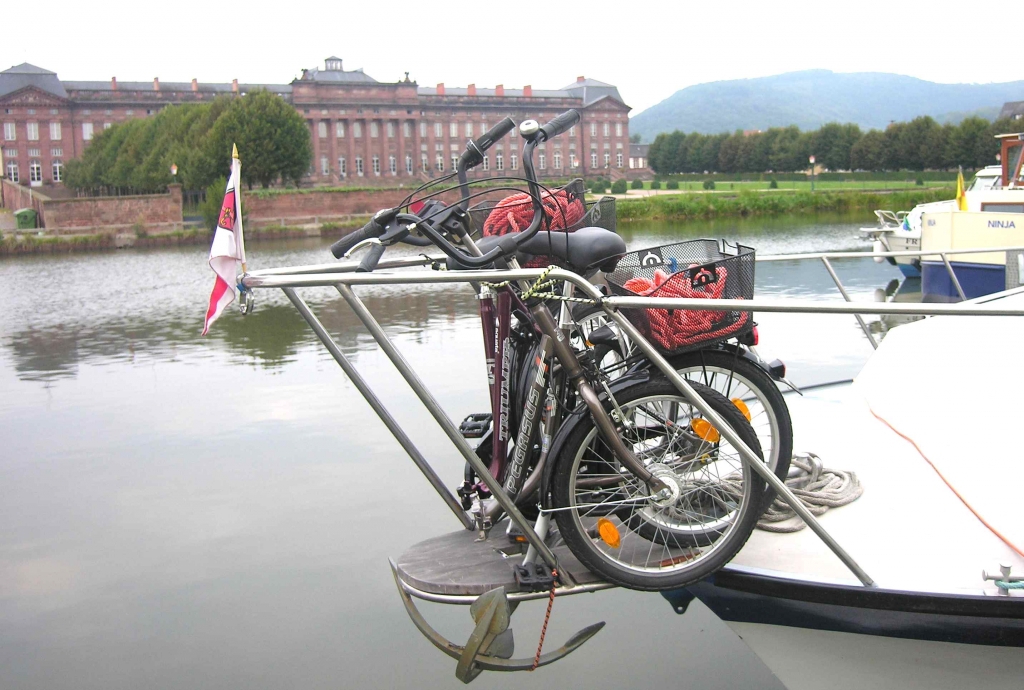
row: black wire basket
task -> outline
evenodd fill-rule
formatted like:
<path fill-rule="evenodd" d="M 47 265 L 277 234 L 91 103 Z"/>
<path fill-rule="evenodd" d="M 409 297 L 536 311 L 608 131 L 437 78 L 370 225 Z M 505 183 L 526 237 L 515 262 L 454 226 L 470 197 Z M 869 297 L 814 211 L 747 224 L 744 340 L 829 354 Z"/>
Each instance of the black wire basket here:
<path fill-rule="evenodd" d="M 597 227 L 616 232 L 615 199 L 607 195 L 594 202 L 585 202 L 586 187 L 581 179 L 575 179 L 562 187 L 551 190 L 556 193 L 564 191 L 572 202 L 584 203 L 585 214 L 573 223 L 568 223 L 556 213 L 548 213 L 539 232 L 540 237 L 546 236 L 549 243 L 564 242 L 567 235 L 585 227 Z M 476 205 L 469 210 L 475 230 L 482 232 L 489 217 L 503 200 L 489 200 Z M 573 268 L 551 255 L 533 255 L 520 252 L 519 258 L 522 266 L 528 268 L 556 265 L 571 270 Z M 527 212 L 528 218 L 532 218 L 532 201 L 524 198 L 523 202 L 502 207 L 506 210 Z M 523 224 L 528 223 L 524 216 Z"/>
<path fill-rule="evenodd" d="M 667 298 L 701 298 L 751 300 L 754 290 L 755 250 L 749 247 L 708 239 L 701 239 L 649 248 L 625 254 L 614 271 L 605 276 L 612 294 L 617 296 Z M 698 348 L 748 332 L 754 327 L 753 316 L 750 312 L 645 308 L 622 308 L 622 313 L 642 334 L 664 354 L 671 355 Z"/>

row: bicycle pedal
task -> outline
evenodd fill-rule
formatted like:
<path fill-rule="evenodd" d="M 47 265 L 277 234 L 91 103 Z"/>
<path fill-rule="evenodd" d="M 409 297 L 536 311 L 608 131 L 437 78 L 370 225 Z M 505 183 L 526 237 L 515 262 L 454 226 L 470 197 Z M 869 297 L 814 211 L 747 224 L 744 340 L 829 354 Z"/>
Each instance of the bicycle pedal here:
<path fill-rule="evenodd" d="M 460 424 L 459 431 L 464 438 L 482 438 L 486 433 L 490 427 L 492 420 L 492 413 L 475 413 L 467 416 Z"/>
<path fill-rule="evenodd" d="M 515 579 L 520 588 L 520 591 L 535 592 L 546 591 L 550 590 L 554 582 L 554 579 L 550 570 L 547 565 L 542 562 L 536 562 L 527 564 L 517 564 L 514 566 L 515 570 Z"/>

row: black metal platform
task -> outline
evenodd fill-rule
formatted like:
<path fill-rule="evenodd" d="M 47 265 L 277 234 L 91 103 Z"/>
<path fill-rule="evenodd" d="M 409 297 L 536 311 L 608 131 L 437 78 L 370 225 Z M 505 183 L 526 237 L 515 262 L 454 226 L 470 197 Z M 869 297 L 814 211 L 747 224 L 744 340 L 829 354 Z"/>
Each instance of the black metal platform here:
<path fill-rule="evenodd" d="M 445 596 L 477 596 L 498 587 L 504 587 L 508 594 L 521 592 L 514 575 L 514 566 L 523 562 L 523 552 L 519 545 L 510 543 L 504 532 L 505 524 L 495 526 L 487 540 L 478 543 L 476 531 L 463 530 L 428 539 L 411 547 L 394 561 L 398 575 L 405 584 L 424 593 Z M 578 585 L 589 585 L 601 583 L 600 579 L 584 567 L 563 544 L 552 549 L 562 570 L 568 572 Z"/>

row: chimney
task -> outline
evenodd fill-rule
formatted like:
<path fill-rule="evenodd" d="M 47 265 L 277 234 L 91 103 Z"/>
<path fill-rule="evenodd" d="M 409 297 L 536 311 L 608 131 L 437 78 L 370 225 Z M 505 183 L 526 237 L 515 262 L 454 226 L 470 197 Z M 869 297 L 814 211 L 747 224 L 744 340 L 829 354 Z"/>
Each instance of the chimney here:
<path fill-rule="evenodd" d="M 191 88 L 193 92 L 198 92 L 199 88 L 198 87 L 197 79 L 193 78 L 191 85 Z"/>
<path fill-rule="evenodd" d="M 232 92 L 237 94 L 239 90 L 238 81 L 237 79 L 233 79 L 232 82 Z"/>
<path fill-rule="evenodd" d="M 467 88 L 467 95 L 470 96 L 476 96 L 477 94 L 476 88 L 475 84 L 469 84 Z"/>
<path fill-rule="evenodd" d="M 112 77 L 111 80 L 111 86 L 112 90 L 116 91 L 118 88 L 117 84 L 116 77 Z"/>
<path fill-rule="evenodd" d="M 494 94 L 498 97 L 504 97 L 504 88 L 502 84 L 496 85 Z"/>
<path fill-rule="evenodd" d="M 158 77 L 153 79 L 153 90 L 156 91 L 160 91 L 160 86 L 159 79 Z"/>
<path fill-rule="evenodd" d="M 441 96 L 445 95 L 444 83 L 438 83 L 436 88 L 437 92 L 437 95 Z"/>
<path fill-rule="evenodd" d="M 577 79 L 577 83 L 582 83 L 585 81 L 585 77 L 583 76 L 578 76 Z"/>
<path fill-rule="evenodd" d="M 531 85 L 527 85 L 523 87 L 523 96 L 527 98 L 531 98 L 533 94 L 532 93 L 532 87 Z"/>

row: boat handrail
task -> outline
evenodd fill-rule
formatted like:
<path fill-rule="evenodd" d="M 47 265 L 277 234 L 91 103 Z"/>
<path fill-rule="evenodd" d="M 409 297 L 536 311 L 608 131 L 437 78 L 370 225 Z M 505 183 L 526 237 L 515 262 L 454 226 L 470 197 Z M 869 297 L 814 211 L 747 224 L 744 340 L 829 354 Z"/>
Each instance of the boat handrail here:
<path fill-rule="evenodd" d="M 877 350 L 878 342 L 862 315 L 1002 315 L 1013 316 L 1024 315 L 1024 310 L 1003 309 L 996 311 L 986 307 L 962 307 L 966 295 L 948 257 L 969 254 L 1005 252 L 1024 253 L 1024 246 L 964 249 L 941 252 L 933 250 L 819 252 L 757 256 L 754 261 L 761 262 L 820 260 L 845 301 L 844 305 L 816 302 L 797 304 L 798 300 L 788 299 L 783 301 L 757 300 L 744 301 L 740 309 L 735 300 L 728 300 L 604 297 L 603 301 L 610 305 L 635 308 L 651 307 L 721 311 L 751 311 L 786 313 L 840 313 L 853 315 L 872 348 Z M 959 304 L 868 303 L 860 304 L 853 301 L 832 264 L 832 260 L 895 257 L 925 257 L 940 257 L 961 300 Z M 246 287 L 298 287 L 373 284 L 470 282 L 474 280 L 529 279 L 539 277 L 540 269 L 533 270 L 536 275 L 520 275 L 521 271 L 461 271 L 448 275 L 444 272 L 423 272 L 401 275 L 389 273 L 355 274 L 356 262 L 339 263 L 260 270 L 248 273 L 242 281 Z M 423 254 L 379 263 L 379 269 L 415 267 L 429 265 L 444 266 L 445 256 Z M 574 276 L 578 279 L 566 281 L 579 287 L 579 280 L 591 287 L 590 283 L 568 271 L 557 271 L 558 275 Z"/>

